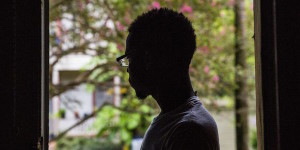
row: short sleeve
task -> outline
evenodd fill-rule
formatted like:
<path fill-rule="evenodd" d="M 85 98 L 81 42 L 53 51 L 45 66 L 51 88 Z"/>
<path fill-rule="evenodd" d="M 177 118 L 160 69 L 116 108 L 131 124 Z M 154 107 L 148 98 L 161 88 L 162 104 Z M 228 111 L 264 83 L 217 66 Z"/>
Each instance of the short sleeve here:
<path fill-rule="evenodd" d="M 193 122 L 188 122 L 186 123 L 182 123 L 178 125 L 170 135 L 164 147 L 168 150 L 214 150 L 213 146 L 211 145 L 211 141 L 209 136 L 206 133 L 205 128 L 198 124 Z"/>

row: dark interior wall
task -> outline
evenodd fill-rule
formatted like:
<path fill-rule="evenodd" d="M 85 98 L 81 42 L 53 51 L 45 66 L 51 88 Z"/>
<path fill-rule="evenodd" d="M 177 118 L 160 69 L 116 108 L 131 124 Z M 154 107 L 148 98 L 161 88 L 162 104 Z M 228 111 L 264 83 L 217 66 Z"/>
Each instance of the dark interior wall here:
<path fill-rule="evenodd" d="M 15 57 L 16 61 L 15 83 L 16 91 L 15 97 L 16 101 L 14 110 L 16 115 L 16 127 L 17 133 L 15 137 L 18 144 L 18 146 L 30 147 L 32 148 L 36 147 L 41 128 L 40 127 L 40 118 L 41 80 L 41 12 L 41 6 L 40 1 L 36 0 L 31 2 L 27 1 L 19 1 L 15 4 L 16 8 L 15 33 L 16 43 L 15 42 L 16 53 Z M 33 143 L 33 141 L 37 141 Z"/>
<path fill-rule="evenodd" d="M 14 14 L 14 10 L 13 3 L 12 1 L 8 2 L 5 2 L 6 6 L 0 14 L 2 19 L 1 18 L 0 27 L 0 32 L 1 42 L 0 46 L 1 48 L 0 52 L 1 56 L 0 62 L 1 72 L 2 77 L 0 78 L 1 80 L 0 89 L 1 99 L 0 97 L 1 103 L 0 112 L 2 115 L 1 122 L 0 126 L 3 130 L 0 135 L 0 149 L 1 149 L 6 146 L 9 147 L 12 143 L 12 136 L 10 136 L 13 131 L 13 126 L 14 120 L 12 117 L 14 113 L 13 112 L 13 108 L 14 103 L 13 96 L 14 93 L 13 88 L 14 90 L 13 81 L 13 77 L 12 75 L 14 71 L 13 66 L 13 57 L 14 51 L 13 49 L 14 45 L 13 34 L 9 34 L 14 32 L 14 29 L 10 27 L 13 25 L 13 17 L 9 17 L 9 14 Z M 4 139 L 6 140 L 1 140 Z"/>
<path fill-rule="evenodd" d="M 279 101 L 280 135 L 280 146 L 282 150 L 296 149 L 300 149 L 300 141 L 299 143 L 300 135 L 300 54 L 300 14 L 299 1 L 294 0 L 288 1 L 276 0 L 275 6 L 276 8 L 276 27 L 277 49 L 278 78 L 278 93 Z"/>
<path fill-rule="evenodd" d="M 41 77 L 41 0 L 12 0 L 0 4 L 6 8 L 0 12 L 6 13 L 2 17 L 5 21 L 1 22 L 1 35 L 4 37 L 1 43 L 1 51 L 6 52 L 1 57 L 5 65 L 1 65 L 1 69 L 4 73 L 4 82 L 1 83 L 1 90 L 5 97 L 5 98 L 1 96 L 1 100 L 3 108 L 1 111 L 3 111 L 4 119 L 0 121 L 4 128 L 1 128 L 1 142 L 0 149 L 37 149 L 38 141 L 41 134 Z M 4 34 L 5 30 L 9 32 Z"/>

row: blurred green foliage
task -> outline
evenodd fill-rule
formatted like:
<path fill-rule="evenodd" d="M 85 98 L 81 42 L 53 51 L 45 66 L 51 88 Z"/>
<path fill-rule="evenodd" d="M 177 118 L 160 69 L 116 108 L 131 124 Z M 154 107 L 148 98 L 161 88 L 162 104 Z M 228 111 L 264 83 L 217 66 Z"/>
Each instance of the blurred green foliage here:
<path fill-rule="evenodd" d="M 56 116 L 59 118 L 63 118 L 61 119 L 65 118 L 66 113 L 65 115 L 65 109 L 61 109 L 57 112 Z"/>
<path fill-rule="evenodd" d="M 117 107 L 111 106 L 104 106 L 98 114 L 94 127 L 98 129 L 98 136 L 107 138 L 109 141 L 113 141 L 124 144 L 130 146 L 131 141 L 135 137 L 143 137 L 145 133 L 153 118 L 156 116 L 157 112 L 148 105 L 149 104 L 139 102 L 136 98 L 127 99 L 129 98 L 123 98 L 122 101 L 121 106 Z"/>
<path fill-rule="evenodd" d="M 251 146 L 252 149 L 255 150 L 257 149 L 257 130 L 256 129 L 252 129 L 251 132 L 250 142 Z"/>
<path fill-rule="evenodd" d="M 91 138 L 77 137 L 75 138 L 64 138 L 58 141 L 56 146 L 56 150 L 122 150 L 122 145 L 105 140 L 107 139 L 95 138 Z"/>

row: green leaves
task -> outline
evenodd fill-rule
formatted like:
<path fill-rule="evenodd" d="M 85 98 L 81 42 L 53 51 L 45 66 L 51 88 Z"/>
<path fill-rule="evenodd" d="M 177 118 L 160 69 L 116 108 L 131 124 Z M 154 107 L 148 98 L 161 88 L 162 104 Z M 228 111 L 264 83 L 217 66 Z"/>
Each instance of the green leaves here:
<path fill-rule="evenodd" d="M 130 145 L 132 138 L 132 134 L 127 130 L 123 128 L 121 130 L 120 128 L 121 137 L 122 141 L 126 142 L 127 145 Z"/>
<path fill-rule="evenodd" d="M 147 105 L 144 104 L 142 105 L 138 108 L 142 111 L 141 112 L 145 113 L 145 114 L 150 112 L 151 108 Z"/>
<path fill-rule="evenodd" d="M 113 139 L 119 136 L 121 141 L 128 145 L 129 145 L 133 137 L 137 135 L 142 136 L 152 120 L 154 115 L 152 109 L 149 105 L 142 103 L 136 99 L 131 99 L 123 98 L 122 102 L 120 107 L 111 106 L 107 106 L 103 107 L 97 115 L 96 121 L 94 127 L 99 131 L 97 135 L 100 137 L 104 137 L 108 136 L 108 138 Z"/>
<path fill-rule="evenodd" d="M 126 121 L 127 123 L 127 128 L 130 130 L 137 128 L 141 120 L 140 117 L 141 119 L 141 115 L 139 114 L 131 114 L 130 116 L 129 114 L 129 119 L 128 117 Z"/>
<path fill-rule="evenodd" d="M 122 145 L 117 143 L 112 142 L 107 139 L 101 138 L 93 138 L 79 137 L 75 137 L 73 138 L 64 138 L 58 141 L 55 148 L 57 150 L 71 150 L 69 149 L 76 150 L 118 150 L 122 149 Z"/>

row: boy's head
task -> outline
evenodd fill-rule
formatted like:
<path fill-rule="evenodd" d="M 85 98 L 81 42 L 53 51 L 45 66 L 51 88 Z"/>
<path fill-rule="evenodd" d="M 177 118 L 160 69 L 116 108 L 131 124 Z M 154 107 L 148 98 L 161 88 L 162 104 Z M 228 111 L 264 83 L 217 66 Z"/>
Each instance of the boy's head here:
<path fill-rule="evenodd" d="M 128 71 L 130 76 L 129 80 L 136 92 L 138 98 L 143 99 L 150 95 L 152 90 L 158 86 L 162 86 L 174 80 L 174 78 L 179 78 L 184 75 L 188 74 L 189 65 L 193 56 L 196 46 L 196 38 L 193 27 L 188 19 L 182 14 L 167 8 L 162 8 L 160 9 L 154 9 L 143 14 L 137 17 L 128 29 L 129 33 L 126 42 L 126 54 L 129 54 L 129 66 Z"/>

